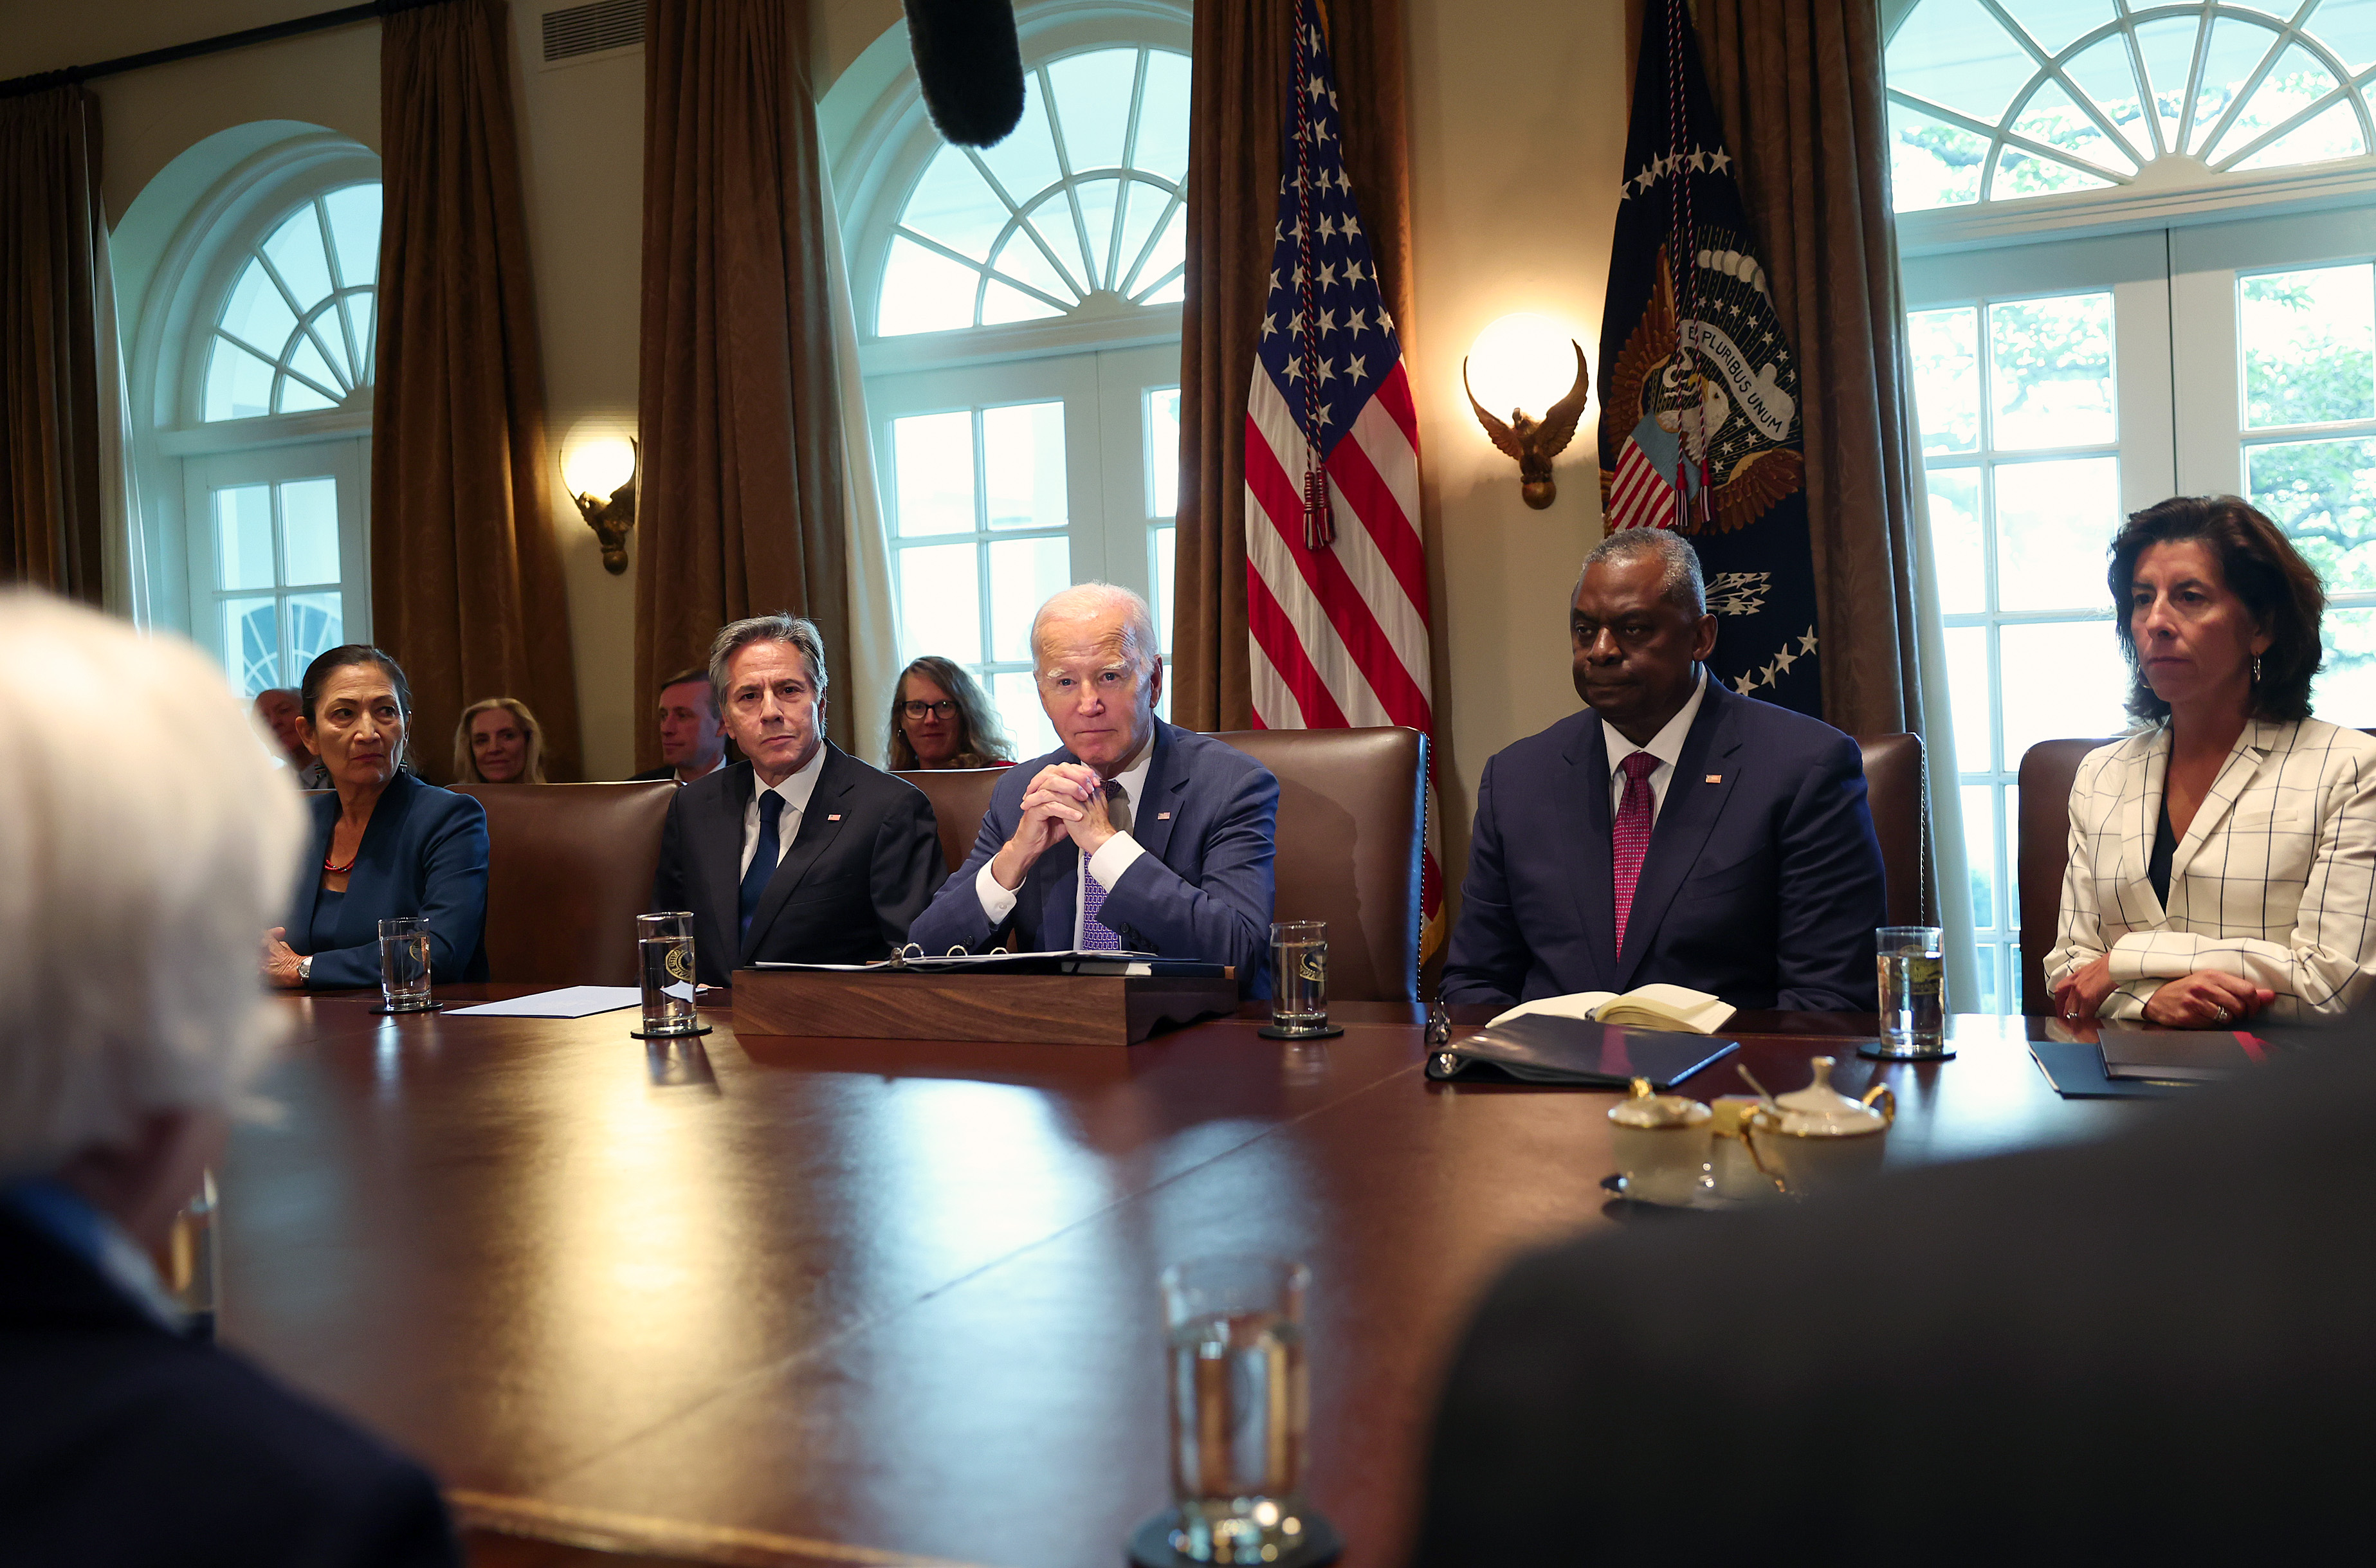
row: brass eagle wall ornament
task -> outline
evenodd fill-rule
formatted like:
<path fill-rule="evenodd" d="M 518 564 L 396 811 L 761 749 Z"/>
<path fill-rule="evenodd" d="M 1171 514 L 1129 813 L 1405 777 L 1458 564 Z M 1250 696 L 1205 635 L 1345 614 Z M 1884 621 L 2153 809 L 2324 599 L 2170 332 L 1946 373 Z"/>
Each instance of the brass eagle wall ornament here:
<path fill-rule="evenodd" d="M 1569 445 L 1587 401 L 1589 377 L 1585 352 L 1573 339 L 1577 371 L 1572 388 L 1538 421 L 1516 409 L 1506 424 L 1479 403 L 1468 385 L 1467 358 L 1463 359 L 1463 384 L 1474 412 L 1494 445 L 1519 462 L 1522 497 L 1530 509 L 1547 509 L 1556 498 L 1556 486 L 1552 472 L 1552 459 Z"/>

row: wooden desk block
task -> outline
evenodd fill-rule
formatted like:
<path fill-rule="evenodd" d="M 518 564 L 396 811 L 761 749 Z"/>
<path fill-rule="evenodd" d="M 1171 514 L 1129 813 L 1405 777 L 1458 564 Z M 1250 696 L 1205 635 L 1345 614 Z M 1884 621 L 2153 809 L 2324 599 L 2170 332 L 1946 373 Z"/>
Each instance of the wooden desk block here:
<path fill-rule="evenodd" d="M 737 1034 L 747 1035 L 1124 1046 L 1140 1042 L 1163 1025 L 1183 1025 L 1207 1016 L 1233 1011 L 1239 1001 L 1236 979 L 1059 975 L 844 973 L 745 969 L 734 973 L 732 1010 Z"/>

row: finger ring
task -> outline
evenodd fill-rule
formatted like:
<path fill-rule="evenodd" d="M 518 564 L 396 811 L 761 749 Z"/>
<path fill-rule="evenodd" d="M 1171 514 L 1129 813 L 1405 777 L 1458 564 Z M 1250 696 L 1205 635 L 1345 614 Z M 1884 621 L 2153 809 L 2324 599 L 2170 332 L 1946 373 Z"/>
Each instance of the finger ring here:
<path fill-rule="evenodd" d="M 2214 1004 L 2211 1009 L 2211 1014 L 2215 1021 L 2223 1024 L 2231 1020 L 2233 1015 L 2225 1005 Z"/>

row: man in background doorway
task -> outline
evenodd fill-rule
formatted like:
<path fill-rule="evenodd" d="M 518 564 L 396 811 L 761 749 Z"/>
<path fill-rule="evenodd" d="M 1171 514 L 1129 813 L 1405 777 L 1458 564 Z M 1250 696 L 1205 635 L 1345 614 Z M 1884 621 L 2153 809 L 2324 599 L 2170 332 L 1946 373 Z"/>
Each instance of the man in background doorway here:
<path fill-rule="evenodd" d="M 706 668 L 692 669 L 672 677 L 663 684 L 659 696 L 659 734 L 663 757 L 662 766 L 633 776 L 632 781 L 671 781 L 682 787 L 724 766 L 725 731 Z"/>
<path fill-rule="evenodd" d="M 255 695 L 251 711 L 258 724 L 268 731 L 276 745 L 278 759 L 290 770 L 300 789 L 309 790 L 331 788 L 326 766 L 306 746 L 297 725 L 303 710 L 301 694 L 294 688 L 270 688 Z"/>

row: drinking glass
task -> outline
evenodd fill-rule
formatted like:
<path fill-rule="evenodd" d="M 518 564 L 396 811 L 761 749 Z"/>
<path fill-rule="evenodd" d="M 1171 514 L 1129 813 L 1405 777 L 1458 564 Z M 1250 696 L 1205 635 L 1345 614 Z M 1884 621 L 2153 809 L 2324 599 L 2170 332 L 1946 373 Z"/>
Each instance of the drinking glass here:
<path fill-rule="evenodd" d="M 1177 1516 L 1168 1538 L 1175 1552 L 1203 1563 L 1248 1564 L 1275 1561 L 1301 1544 L 1313 1525 L 1301 1492 L 1308 1427 L 1308 1389 L 1303 1318 L 1311 1275 L 1305 1266 L 1290 1260 L 1257 1255 L 1221 1255 L 1176 1264 L 1160 1275 L 1168 1330 L 1171 1477 Z"/>
<path fill-rule="evenodd" d="M 384 1008 L 390 1013 L 425 1011 L 432 1008 L 430 932 L 429 921 L 423 917 L 393 917 L 377 921 L 381 963 Z"/>
<path fill-rule="evenodd" d="M 1879 1055 L 1885 1057 L 1938 1057 L 1945 1054 L 1943 1026 L 1943 933 L 1940 928 L 1924 926 L 1879 927 L 1876 936 L 1881 1034 Z"/>
<path fill-rule="evenodd" d="M 1323 921 L 1274 922 L 1270 928 L 1273 990 L 1272 1007 L 1274 1028 L 1284 1035 L 1328 1033 L 1326 973 L 1327 960 L 1326 924 Z"/>
<path fill-rule="evenodd" d="M 185 1313 L 189 1336 L 210 1343 L 215 1336 L 219 1280 L 215 1239 L 218 1198 L 211 1169 L 202 1170 L 198 1191 L 175 1215 L 168 1237 L 163 1280 L 177 1305 Z"/>
<path fill-rule="evenodd" d="M 662 1037 L 703 1033 L 695 1004 L 696 979 L 692 911 L 645 913 L 635 918 L 640 963 L 643 1035 Z"/>

